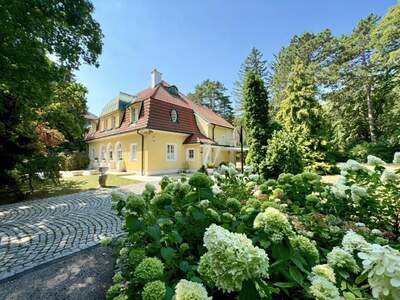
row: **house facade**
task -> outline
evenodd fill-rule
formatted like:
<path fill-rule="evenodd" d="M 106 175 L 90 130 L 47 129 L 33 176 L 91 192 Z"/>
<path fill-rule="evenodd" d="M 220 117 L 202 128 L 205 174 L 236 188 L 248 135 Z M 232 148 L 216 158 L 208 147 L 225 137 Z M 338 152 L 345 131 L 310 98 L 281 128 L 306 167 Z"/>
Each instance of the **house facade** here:
<path fill-rule="evenodd" d="M 218 165 L 223 162 L 227 163 L 236 161 L 236 155 L 239 150 L 235 145 L 234 128 L 230 123 L 209 109 L 195 103 L 180 92 L 176 86 L 170 85 L 161 79 L 161 74 L 155 69 L 151 75 L 151 87 L 133 95 L 120 92 L 115 98 L 105 105 L 100 116 L 93 120 L 86 138 L 92 168 L 107 166 L 110 170 L 127 171 L 143 175 L 165 174 L 178 172 L 184 170 L 193 171 L 198 169 L 203 165 Z"/>

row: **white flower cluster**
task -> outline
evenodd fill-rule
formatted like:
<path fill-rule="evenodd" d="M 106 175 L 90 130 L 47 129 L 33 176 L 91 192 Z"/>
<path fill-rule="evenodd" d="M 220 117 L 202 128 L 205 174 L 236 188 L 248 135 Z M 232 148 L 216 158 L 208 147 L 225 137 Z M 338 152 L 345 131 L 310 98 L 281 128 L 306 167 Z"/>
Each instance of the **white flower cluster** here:
<path fill-rule="evenodd" d="M 226 175 L 233 176 L 239 173 L 237 172 L 239 171 L 237 171 L 235 166 L 232 164 L 227 165 L 229 166 L 225 165 L 221 165 L 220 170 L 223 175 Z"/>
<path fill-rule="evenodd" d="M 255 219 L 253 225 L 254 229 L 263 229 L 264 231 L 274 243 L 278 243 L 286 236 L 292 236 L 294 233 L 291 225 L 286 215 L 281 212 L 277 209 L 272 207 L 268 207 L 264 212 L 258 214 Z"/>
<path fill-rule="evenodd" d="M 371 244 L 368 251 L 358 253 L 359 258 L 361 258 L 364 272 L 368 272 L 368 281 L 371 288 L 373 296 L 380 299 L 386 297 L 392 299 L 400 299 L 400 252 L 388 246 L 381 246 L 377 244 Z"/>
<path fill-rule="evenodd" d="M 212 300 L 212 297 L 208 297 L 207 291 L 202 284 L 194 282 L 188 281 L 184 279 L 180 280 L 176 286 L 175 291 L 175 300 Z"/>
<path fill-rule="evenodd" d="M 359 186 L 355 184 L 354 183 L 351 187 L 351 194 L 352 200 L 356 202 L 357 201 L 364 197 L 368 196 L 368 193 L 366 188 Z"/>
<path fill-rule="evenodd" d="M 353 231 L 349 230 L 345 235 L 343 238 L 342 243 L 343 249 L 351 253 L 353 253 L 354 250 L 359 251 L 365 251 L 369 248 L 369 244 L 364 238 Z"/>
<path fill-rule="evenodd" d="M 342 172 L 342 176 L 343 175 L 347 174 L 348 171 L 357 171 L 361 170 L 369 172 L 368 171 L 368 170 L 365 166 L 354 160 L 350 159 L 346 162 L 347 163 L 341 165 L 340 168 Z"/>
<path fill-rule="evenodd" d="M 338 300 L 342 299 L 339 292 L 338 288 L 334 284 L 336 280 L 334 272 L 332 268 L 328 265 L 324 264 L 325 265 L 317 265 L 312 268 L 312 272 L 309 278 L 311 282 L 310 291 L 313 296 L 318 300 Z"/>
<path fill-rule="evenodd" d="M 254 246 L 251 241 L 244 234 L 232 233 L 222 227 L 212 224 L 206 231 L 204 235 L 204 244 L 208 251 L 201 257 L 198 270 L 199 272 L 206 281 L 225 291 L 240 291 L 242 287 L 242 283 L 247 280 L 261 278 L 268 276 L 269 259 L 264 250 Z"/>
<path fill-rule="evenodd" d="M 360 270 L 360 269 L 351 253 L 339 247 L 334 247 L 330 253 L 328 253 L 327 258 L 328 263 L 331 267 L 340 268 L 346 269 L 353 273 L 357 274 Z"/>
<path fill-rule="evenodd" d="M 337 180 L 333 186 L 331 188 L 332 193 L 334 194 L 336 198 L 345 198 L 346 196 L 346 190 L 350 189 L 346 184 L 346 178 L 343 176 L 339 176 Z"/>
<path fill-rule="evenodd" d="M 383 160 L 378 157 L 372 155 L 368 155 L 367 158 L 367 164 L 373 166 L 378 166 L 387 164 L 383 161 Z"/>
<path fill-rule="evenodd" d="M 393 163 L 396 164 L 400 164 L 400 152 L 396 152 L 394 155 Z"/>
<path fill-rule="evenodd" d="M 398 175 L 394 172 L 386 169 L 387 170 L 384 170 L 380 178 L 381 182 L 384 183 L 388 183 L 396 181 L 398 179 Z"/>

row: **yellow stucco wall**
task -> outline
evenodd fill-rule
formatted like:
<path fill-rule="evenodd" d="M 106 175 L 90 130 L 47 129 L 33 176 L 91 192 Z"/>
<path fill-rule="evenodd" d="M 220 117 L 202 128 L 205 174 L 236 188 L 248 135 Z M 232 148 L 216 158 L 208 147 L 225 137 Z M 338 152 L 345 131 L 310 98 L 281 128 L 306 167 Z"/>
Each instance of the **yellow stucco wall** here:
<path fill-rule="evenodd" d="M 195 115 L 196 122 L 199 129 L 201 133 L 207 137 L 212 138 L 212 128 L 211 124 L 210 124 L 198 115 Z"/>
<path fill-rule="evenodd" d="M 233 129 L 217 126 L 215 126 L 214 131 L 214 140 L 219 144 L 224 145 L 228 145 L 232 146 L 234 145 L 233 136 Z"/>
<path fill-rule="evenodd" d="M 201 150 L 200 145 L 196 144 L 192 145 L 184 145 L 183 143 L 188 135 L 169 132 L 153 131 L 144 131 L 144 175 L 171 173 L 188 169 L 192 171 L 197 170 L 201 165 Z M 88 142 L 89 148 L 89 155 L 92 161 L 96 158 L 100 159 L 101 146 L 105 146 L 106 152 L 106 163 L 110 163 L 109 152 L 110 144 L 113 150 L 112 169 L 116 168 L 117 154 L 117 144 L 120 143 L 122 150 L 122 158 L 125 164 L 126 170 L 140 174 L 141 170 L 141 136 L 135 132 L 129 134 L 110 137 Z M 177 152 L 175 160 L 167 160 L 167 144 L 175 144 Z M 131 144 L 136 144 L 136 160 L 130 160 L 130 154 Z M 187 149 L 193 149 L 195 156 L 193 160 L 187 160 Z"/>
<path fill-rule="evenodd" d="M 100 155 L 101 147 L 104 146 L 106 147 L 106 161 L 109 162 L 109 148 L 111 144 L 114 152 L 113 155 L 113 161 L 117 161 L 117 154 L 116 152 L 117 148 L 117 144 L 120 143 L 122 150 L 122 157 L 125 164 L 127 170 L 137 172 L 139 173 L 141 168 L 141 140 L 140 136 L 136 133 L 129 133 L 131 134 L 110 137 L 103 139 L 91 141 L 88 143 L 89 149 L 89 156 L 93 161 L 95 157 L 100 160 Z M 131 160 L 130 154 L 131 144 L 136 144 L 136 160 Z M 93 158 L 93 148 L 94 150 L 94 156 Z"/>

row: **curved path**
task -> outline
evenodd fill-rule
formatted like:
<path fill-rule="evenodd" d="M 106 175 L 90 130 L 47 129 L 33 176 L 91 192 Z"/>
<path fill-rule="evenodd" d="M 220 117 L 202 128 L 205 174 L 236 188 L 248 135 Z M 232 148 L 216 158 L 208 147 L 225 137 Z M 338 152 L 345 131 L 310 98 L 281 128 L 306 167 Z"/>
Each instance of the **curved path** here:
<path fill-rule="evenodd" d="M 99 235 L 117 235 L 121 233 L 121 221 L 114 213 L 111 208 L 111 190 L 96 190 L 63 196 L 5 205 L 0 206 L 0 280 L 11 276 L 39 265 L 95 245 L 99 243 Z"/>

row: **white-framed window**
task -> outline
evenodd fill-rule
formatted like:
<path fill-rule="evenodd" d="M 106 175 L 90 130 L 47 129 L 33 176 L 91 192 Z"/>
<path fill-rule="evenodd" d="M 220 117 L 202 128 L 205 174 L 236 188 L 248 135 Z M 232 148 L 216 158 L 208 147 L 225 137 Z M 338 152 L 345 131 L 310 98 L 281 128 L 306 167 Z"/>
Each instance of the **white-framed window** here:
<path fill-rule="evenodd" d="M 111 128 L 115 128 L 116 126 L 116 118 L 114 115 L 111 119 Z"/>
<path fill-rule="evenodd" d="M 113 160 L 113 147 L 110 143 L 108 146 L 108 157 L 110 161 Z"/>
<path fill-rule="evenodd" d="M 105 160 L 106 156 L 106 147 L 105 145 L 101 145 L 100 148 L 100 160 Z"/>
<path fill-rule="evenodd" d="M 137 158 L 137 144 L 131 144 L 130 147 L 130 159 L 131 161 L 135 161 Z"/>
<path fill-rule="evenodd" d="M 131 114 L 131 123 L 135 123 L 137 120 L 137 109 L 133 108 L 132 107 L 130 112 Z"/>
<path fill-rule="evenodd" d="M 169 161 L 173 161 L 177 160 L 177 149 L 176 144 L 167 144 L 166 151 L 166 160 Z"/>
<path fill-rule="evenodd" d="M 189 149 L 187 149 L 186 154 L 186 159 L 190 161 L 191 161 L 195 159 L 195 150 L 191 148 Z"/>
<path fill-rule="evenodd" d="M 122 160 L 123 156 L 122 155 L 122 147 L 121 143 L 118 142 L 116 146 L 116 156 L 117 160 Z"/>

